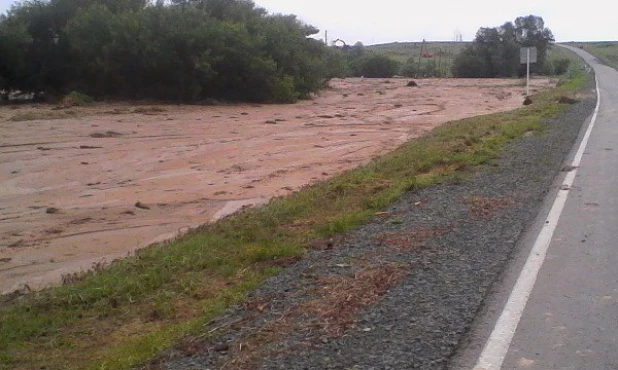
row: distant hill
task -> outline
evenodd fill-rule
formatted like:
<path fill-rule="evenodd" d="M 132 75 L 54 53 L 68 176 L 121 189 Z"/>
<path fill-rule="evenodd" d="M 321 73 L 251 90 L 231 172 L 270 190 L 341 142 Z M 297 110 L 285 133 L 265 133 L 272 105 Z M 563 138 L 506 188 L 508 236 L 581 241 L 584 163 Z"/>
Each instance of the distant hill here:
<path fill-rule="evenodd" d="M 571 46 L 580 47 L 599 58 L 602 62 L 614 68 L 618 69 L 618 41 L 607 41 L 603 42 L 575 42 L 565 43 Z"/>
<path fill-rule="evenodd" d="M 430 42 L 396 42 L 383 44 L 379 44 L 366 46 L 367 49 L 394 59 L 403 65 L 411 58 L 422 67 L 429 63 L 435 63 L 436 67 L 443 72 L 443 76 L 452 76 L 450 71 L 454 58 L 462 51 L 465 46 L 469 44 L 468 42 Z"/>

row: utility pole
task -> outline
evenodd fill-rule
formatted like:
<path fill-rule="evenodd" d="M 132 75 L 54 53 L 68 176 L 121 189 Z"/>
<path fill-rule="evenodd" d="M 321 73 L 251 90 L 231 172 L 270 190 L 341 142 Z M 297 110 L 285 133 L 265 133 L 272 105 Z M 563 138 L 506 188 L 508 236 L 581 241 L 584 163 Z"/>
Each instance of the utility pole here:
<path fill-rule="evenodd" d="M 520 64 L 526 64 L 526 68 L 527 72 L 526 77 L 526 96 L 528 97 L 530 93 L 530 63 L 537 63 L 537 47 L 522 47 L 520 50 Z"/>
<path fill-rule="evenodd" d="M 530 48 L 528 48 L 526 49 L 527 55 L 527 76 L 526 93 L 526 97 L 527 97 L 531 94 L 529 93 L 530 87 Z"/>
<path fill-rule="evenodd" d="M 442 68 L 441 70 L 442 64 L 442 48 L 440 48 L 438 52 L 439 57 L 438 68 L 439 74 L 442 75 Z"/>
<path fill-rule="evenodd" d="M 421 69 L 421 59 L 423 54 L 425 43 L 425 39 L 423 39 L 421 46 L 421 48 L 419 56 L 417 71 L 417 78 L 419 77 Z"/>

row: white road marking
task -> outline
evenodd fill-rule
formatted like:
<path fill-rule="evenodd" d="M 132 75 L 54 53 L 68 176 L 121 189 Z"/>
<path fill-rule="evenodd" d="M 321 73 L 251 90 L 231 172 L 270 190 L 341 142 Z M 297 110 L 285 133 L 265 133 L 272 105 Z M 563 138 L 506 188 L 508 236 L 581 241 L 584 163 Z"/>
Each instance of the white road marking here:
<path fill-rule="evenodd" d="M 481 354 L 474 370 L 500 370 L 528 300 L 536 282 L 539 271 L 544 261 L 551 241 L 571 188 L 573 184 L 591 133 L 599 113 L 601 98 L 598 80 L 595 75 L 597 98 L 597 104 L 590 123 L 571 165 L 575 169 L 566 175 L 562 186 L 556 197 L 548 216 L 545 224 L 541 230 L 504 308 Z"/>

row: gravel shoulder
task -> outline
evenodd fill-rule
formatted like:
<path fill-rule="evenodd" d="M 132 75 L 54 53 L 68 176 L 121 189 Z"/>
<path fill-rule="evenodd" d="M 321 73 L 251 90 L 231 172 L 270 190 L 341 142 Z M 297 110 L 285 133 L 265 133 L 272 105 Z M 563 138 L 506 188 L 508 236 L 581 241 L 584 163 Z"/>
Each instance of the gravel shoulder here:
<path fill-rule="evenodd" d="M 500 158 L 478 170 L 469 180 L 436 186 L 408 194 L 368 224 L 339 238 L 314 246 L 303 259 L 289 266 L 251 294 L 247 302 L 210 325 L 202 335 L 167 353 L 148 367 L 154 369 L 419 369 L 446 369 L 451 358 L 466 335 L 491 286 L 500 276 L 524 232 L 538 213 L 543 200 L 563 166 L 563 162 L 578 136 L 582 124 L 592 111 L 596 102 L 591 78 L 579 102 L 571 106 L 557 118 L 547 121 L 545 134 L 525 136 L 511 144 Z"/>

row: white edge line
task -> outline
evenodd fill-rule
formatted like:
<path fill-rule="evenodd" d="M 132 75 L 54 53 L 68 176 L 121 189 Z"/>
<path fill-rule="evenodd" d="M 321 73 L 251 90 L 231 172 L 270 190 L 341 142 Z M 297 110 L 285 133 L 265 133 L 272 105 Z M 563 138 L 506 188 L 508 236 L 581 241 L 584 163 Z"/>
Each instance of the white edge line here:
<path fill-rule="evenodd" d="M 601 98 L 598 79 L 595 73 L 597 104 L 590 123 L 571 165 L 575 169 L 566 175 L 561 189 L 557 194 L 544 226 L 539 233 L 528 258 L 518 278 L 506 304 L 479 358 L 474 370 L 500 370 L 526 305 L 536 281 L 540 269 L 543 263 L 561 214 L 574 181 L 591 133 L 599 113 Z"/>

